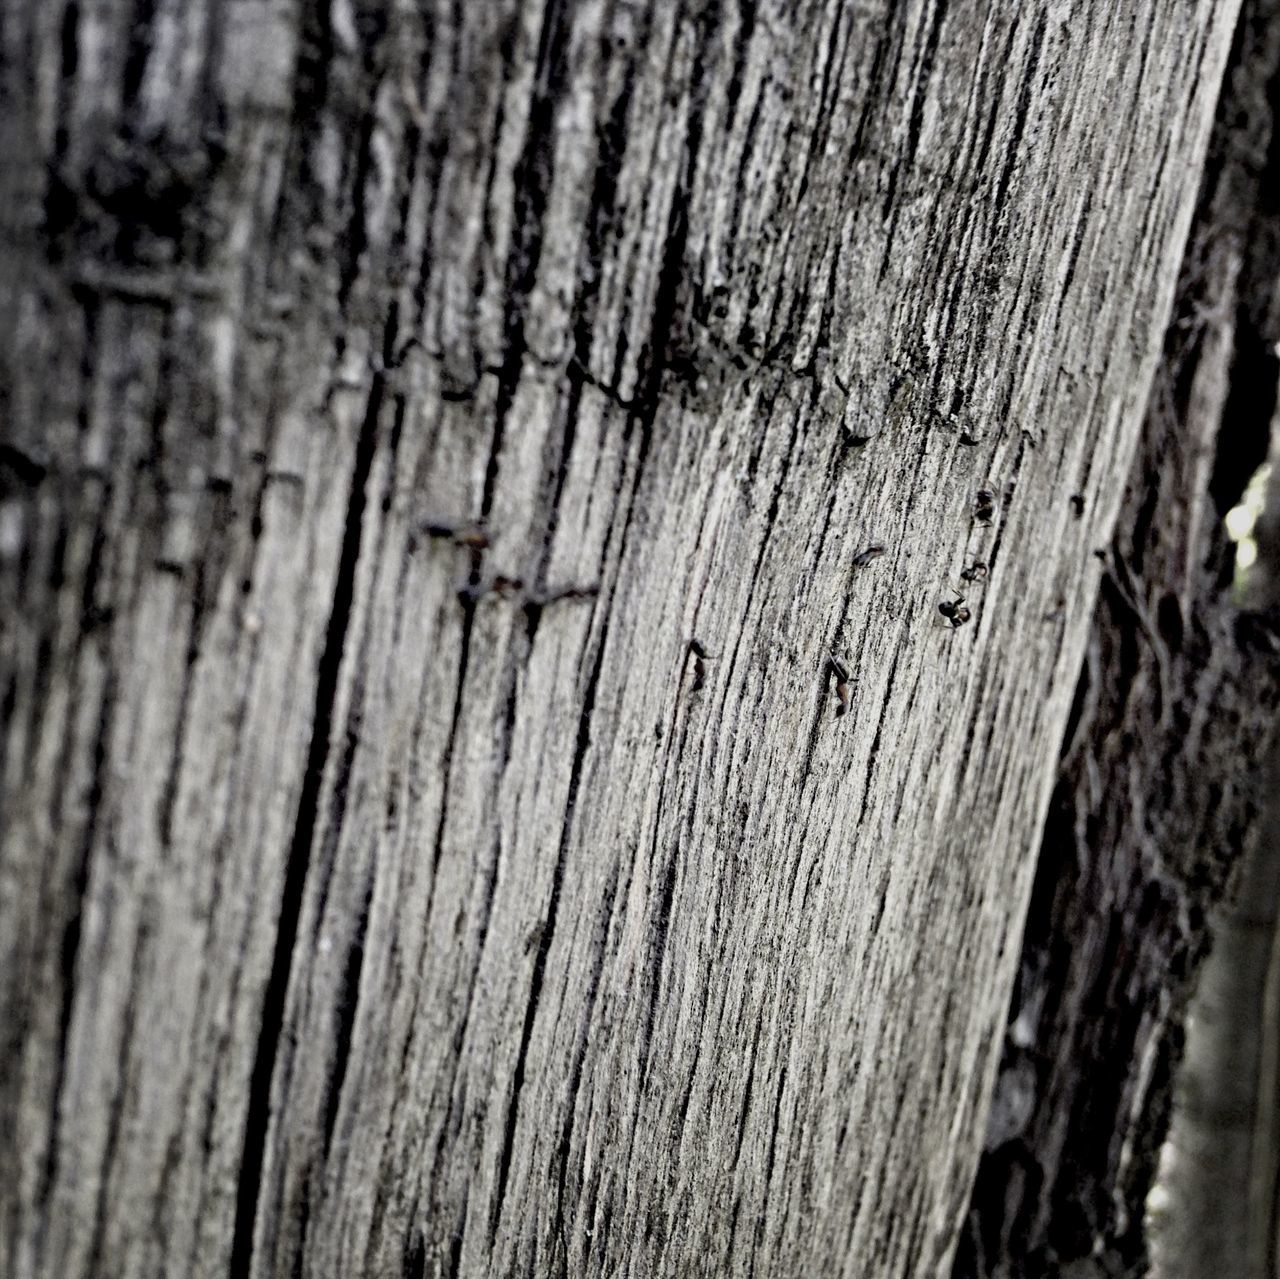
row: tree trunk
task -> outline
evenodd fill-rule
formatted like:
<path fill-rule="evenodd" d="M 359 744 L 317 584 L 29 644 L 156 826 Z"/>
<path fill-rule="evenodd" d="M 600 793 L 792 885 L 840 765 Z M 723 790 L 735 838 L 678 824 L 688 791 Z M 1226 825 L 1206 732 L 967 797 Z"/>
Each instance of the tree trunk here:
<path fill-rule="evenodd" d="M 0 0 L 7 329 L 0 554 L 4 797 L 0 831 L 0 1150 L 0 1259 L 12 1275 L 946 1274 L 969 1203 L 1057 755 L 1158 363 L 1238 6 L 1221 0 L 995 5 L 506 0 L 470 5 L 282 0 Z"/>

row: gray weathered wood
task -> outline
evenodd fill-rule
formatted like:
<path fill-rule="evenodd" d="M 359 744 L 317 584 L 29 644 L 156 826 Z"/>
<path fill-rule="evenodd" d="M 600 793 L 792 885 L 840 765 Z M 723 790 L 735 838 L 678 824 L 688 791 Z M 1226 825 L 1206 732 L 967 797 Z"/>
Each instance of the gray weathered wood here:
<path fill-rule="evenodd" d="M 651 3 L 322 4 L 161 0 L 146 6 L 4 0 L 6 393 L 3 593 L 4 808 L 0 850 L 0 1140 L 13 1170 L 0 1187 L 0 1258 L 18 1274 L 944 1274 L 968 1201 L 1037 844 L 1094 597 L 1157 360 L 1236 8 L 1234 3 Z M 975 559 L 991 567 L 954 631 L 936 610 Z M 837 718 L 830 653 L 848 664 L 850 713 Z M 426 527 L 478 520 L 489 530 L 466 546 Z M 991 489 L 993 521 L 974 521 L 976 492 Z M 697 683 L 689 638 L 711 653 Z"/>

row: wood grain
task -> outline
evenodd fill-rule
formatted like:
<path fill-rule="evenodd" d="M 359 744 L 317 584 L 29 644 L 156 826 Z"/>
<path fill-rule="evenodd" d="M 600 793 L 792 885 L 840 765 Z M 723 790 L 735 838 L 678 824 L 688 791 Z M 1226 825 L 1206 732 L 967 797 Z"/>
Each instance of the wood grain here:
<path fill-rule="evenodd" d="M 20 475 L 3 508 L 5 794 L 0 849 L 0 1137 L 15 1172 L 0 1187 L 0 1254 L 18 1275 L 942 1274 L 968 1203 L 1037 846 L 1100 572 L 1136 445 L 1189 223 L 1236 4 L 628 3 L 624 0 L 466 5 L 157 0 L 130 14 L 94 0 L 33 6 L 3 0 L 6 273 L 16 287 L 5 341 L 6 453 Z M 976 559 L 990 566 L 956 629 L 936 609 Z M 837 718 L 831 654 L 851 671 L 849 712 Z M 437 530 L 477 522 L 488 532 L 458 541 Z M 690 639 L 710 653 L 696 693 Z"/>

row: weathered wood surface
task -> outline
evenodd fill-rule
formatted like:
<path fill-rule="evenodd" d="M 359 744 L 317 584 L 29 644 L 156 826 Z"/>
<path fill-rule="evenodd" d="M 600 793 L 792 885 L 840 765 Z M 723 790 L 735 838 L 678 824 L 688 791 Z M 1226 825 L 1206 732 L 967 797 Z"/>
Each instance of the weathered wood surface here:
<path fill-rule="evenodd" d="M 1236 8 L 1232 3 L 843 4 L 308 4 L 163 0 L 141 6 L 2 3 L 7 315 L 2 539 L 4 792 L 1 880 L 0 1259 L 14 1275 L 945 1273 L 968 1200 L 1037 844 L 1096 589 L 1166 322 Z M 975 559 L 991 567 L 954 632 L 936 610 Z M 444 519 L 487 522 L 490 545 L 467 547 L 425 530 Z M 850 711 L 837 718 L 830 652 L 849 664 Z M 697 691 L 690 636 L 712 653 Z M 996 496 L 989 526 L 972 518 L 981 488 Z"/>

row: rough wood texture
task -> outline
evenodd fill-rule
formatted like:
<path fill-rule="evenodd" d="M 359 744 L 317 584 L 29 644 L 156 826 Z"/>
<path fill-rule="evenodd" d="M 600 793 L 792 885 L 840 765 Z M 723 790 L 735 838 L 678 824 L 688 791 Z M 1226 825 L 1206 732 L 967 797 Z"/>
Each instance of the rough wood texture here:
<path fill-rule="evenodd" d="M 1 0 L 7 340 L 2 538 L 4 798 L 0 852 L 0 1150 L 0 1259 L 17 1275 L 945 1274 L 968 1200 L 1037 845 L 1098 582 L 1159 352 L 1237 6 L 1221 2 L 1046 3 L 419 3 Z M 952 630 L 936 609 L 975 560 L 990 573 L 966 591 L 972 622 Z M 848 665 L 844 716 L 828 655 Z"/>

